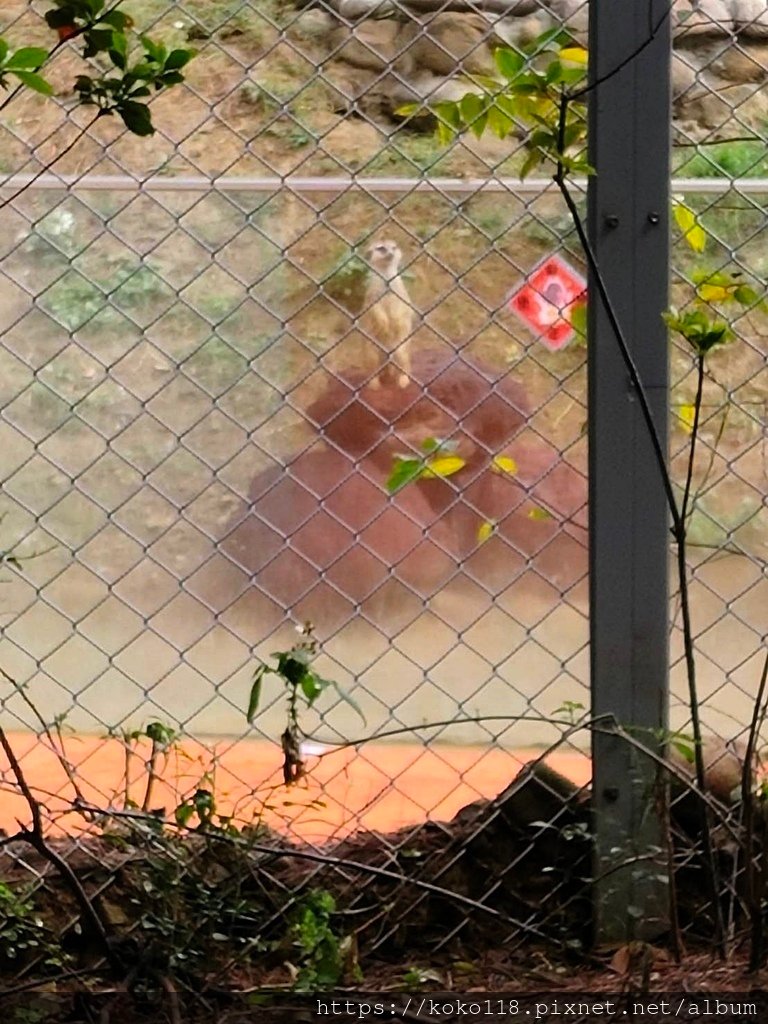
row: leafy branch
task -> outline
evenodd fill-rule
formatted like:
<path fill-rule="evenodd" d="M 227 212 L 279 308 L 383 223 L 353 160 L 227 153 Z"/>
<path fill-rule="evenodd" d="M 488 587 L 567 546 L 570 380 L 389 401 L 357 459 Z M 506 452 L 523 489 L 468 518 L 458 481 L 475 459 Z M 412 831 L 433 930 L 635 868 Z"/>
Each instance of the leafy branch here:
<path fill-rule="evenodd" d="M 48 50 L 41 47 L 25 47 L 12 51 L 7 41 L 0 36 L 0 88 L 9 94 L 0 103 L 1 111 L 26 87 L 46 97 L 54 96 L 54 88 L 41 71 L 63 45 L 82 39 L 81 55 L 86 62 L 105 54 L 112 65 L 104 74 L 79 74 L 73 86 L 80 105 L 97 107 L 94 117 L 79 130 L 74 138 L 13 195 L 0 202 L 0 209 L 12 202 L 73 148 L 100 118 L 118 115 L 129 132 L 139 136 L 151 136 L 155 130 L 147 101 L 150 95 L 184 82 L 183 70 L 196 53 L 191 49 L 169 50 L 146 36 L 139 36 L 140 50 L 137 55 L 131 18 L 120 9 L 121 0 L 105 10 L 105 0 L 54 0 L 54 7 L 45 14 L 46 24 L 58 34 L 58 41 Z M 15 88 L 10 89 L 11 78 L 16 82 Z"/>
<path fill-rule="evenodd" d="M 394 455 L 391 473 L 386 483 L 387 492 L 394 494 L 407 484 L 420 479 L 433 478 L 444 478 L 459 472 L 466 464 L 466 460 L 456 454 L 457 442 L 428 437 L 420 444 L 422 455 Z"/>
<path fill-rule="evenodd" d="M 315 637 L 313 623 L 307 622 L 297 628 L 301 638 L 287 651 L 275 652 L 272 656 L 278 663 L 273 667 L 265 663 L 259 664 L 253 675 L 247 710 L 247 721 L 253 725 L 261 700 L 264 677 L 268 675 L 276 675 L 282 680 L 287 692 L 287 725 L 280 739 L 284 756 L 283 773 L 285 785 L 293 785 L 307 773 L 301 754 L 301 741 L 303 734 L 299 719 L 300 697 L 307 709 L 313 707 L 318 698 L 329 688 L 335 689 L 339 697 L 353 708 L 365 723 L 365 718 L 356 701 L 334 681 L 323 678 L 312 667 L 312 663 L 319 653 L 319 645 Z"/>
<path fill-rule="evenodd" d="M 575 44 L 566 30 L 558 28 L 544 33 L 526 47 L 517 48 L 499 47 L 494 51 L 497 77 L 474 74 L 468 77 L 469 90 L 459 101 L 442 101 L 426 105 L 437 119 L 437 133 L 441 144 L 447 145 L 460 133 L 469 130 L 479 138 L 487 129 L 502 140 L 513 134 L 522 134 L 526 157 L 519 174 L 523 179 L 547 159 L 554 158 L 572 173 L 592 173 L 584 155 L 587 127 L 585 105 L 569 105 L 565 112 L 564 124 L 559 122 L 560 100 L 564 90 L 585 82 L 587 51 Z M 409 104 L 399 109 L 399 113 L 408 116 L 423 109 L 423 104 Z"/>

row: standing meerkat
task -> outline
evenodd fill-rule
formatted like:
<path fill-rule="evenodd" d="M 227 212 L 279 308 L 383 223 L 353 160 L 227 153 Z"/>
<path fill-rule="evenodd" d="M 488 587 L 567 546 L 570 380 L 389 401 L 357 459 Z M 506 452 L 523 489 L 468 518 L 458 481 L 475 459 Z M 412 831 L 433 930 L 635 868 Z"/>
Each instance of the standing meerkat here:
<path fill-rule="evenodd" d="M 409 343 L 414 324 L 414 311 L 407 288 L 400 272 L 402 253 L 398 245 L 392 240 L 383 240 L 373 245 L 367 254 L 371 271 L 365 292 L 362 325 L 366 333 L 374 339 L 387 353 L 393 354 L 394 361 L 401 371 L 397 381 L 399 387 L 406 387 L 410 380 L 411 363 Z M 381 388 L 381 370 L 370 384 L 374 388 Z"/>

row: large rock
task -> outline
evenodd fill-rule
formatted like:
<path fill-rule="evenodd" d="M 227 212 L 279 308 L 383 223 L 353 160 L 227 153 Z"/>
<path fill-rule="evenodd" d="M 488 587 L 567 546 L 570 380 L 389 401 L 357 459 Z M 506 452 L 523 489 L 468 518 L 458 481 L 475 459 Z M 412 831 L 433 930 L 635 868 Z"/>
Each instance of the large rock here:
<path fill-rule="evenodd" d="M 406 603 L 421 605 L 458 576 L 488 598 L 502 592 L 531 564 L 558 589 L 566 589 L 584 574 L 586 562 L 584 529 L 585 481 L 542 439 L 522 438 L 527 404 L 520 383 L 509 375 L 495 380 L 488 370 L 442 352 L 425 350 L 415 355 L 412 384 L 403 390 L 387 380 L 379 390 L 372 387 L 358 370 L 330 379 L 304 413 L 317 431 L 317 440 L 282 469 L 272 467 L 251 482 L 249 507 L 241 511 L 220 548 L 249 574 L 255 586 L 287 613 L 316 622 L 321 635 L 367 607 L 386 603 L 395 624 Z M 466 465 L 450 478 L 420 479 L 390 496 L 385 487 L 396 455 L 417 453 L 426 437 L 452 440 Z M 502 454 L 515 459 L 519 470 L 512 476 L 494 469 L 493 456 Z M 483 540 L 483 523 L 496 524 L 492 536 Z M 550 519 L 529 513 L 543 506 L 553 515 Z"/>

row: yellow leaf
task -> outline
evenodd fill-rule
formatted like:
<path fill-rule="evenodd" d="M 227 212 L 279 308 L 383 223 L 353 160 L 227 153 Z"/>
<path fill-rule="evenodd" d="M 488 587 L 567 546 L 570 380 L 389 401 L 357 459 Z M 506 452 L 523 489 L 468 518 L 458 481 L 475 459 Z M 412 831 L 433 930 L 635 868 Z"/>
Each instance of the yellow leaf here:
<path fill-rule="evenodd" d="M 714 302 L 727 300 L 734 289 L 718 284 L 712 284 L 702 283 L 697 288 L 697 294 L 703 301 Z"/>
<path fill-rule="evenodd" d="M 510 475 L 516 475 L 518 468 L 516 461 L 512 458 L 508 456 L 494 456 L 492 468 L 495 472 L 502 473 L 506 473 Z"/>
<path fill-rule="evenodd" d="M 699 225 L 695 213 L 683 203 L 676 201 L 673 205 L 673 211 L 675 220 L 682 233 L 685 240 L 692 250 L 699 253 L 703 252 L 706 246 L 707 236 L 703 228 Z"/>
<path fill-rule="evenodd" d="M 528 514 L 528 518 L 535 521 L 541 521 L 548 520 L 553 518 L 552 514 L 545 509 L 538 507 L 534 507 L 529 510 Z"/>
<path fill-rule="evenodd" d="M 685 404 L 680 407 L 678 414 L 683 429 L 686 433 L 691 434 L 693 430 L 695 415 L 695 406 L 691 404 Z"/>
<path fill-rule="evenodd" d="M 582 66 L 587 66 L 588 60 L 588 51 L 581 47 L 576 46 L 574 47 L 567 47 L 560 50 L 559 56 L 561 60 Z"/>
<path fill-rule="evenodd" d="M 495 523 L 492 521 L 483 521 L 477 531 L 477 537 L 478 543 L 483 543 L 491 537 L 495 529 Z"/>
<path fill-rule="evenodd" d="M 465 460 L 455 455 L 443 456 L 432 459 L 427 462 L 421 475 L 424 477 L 447 477 L 454 474 L 463 468 L 466 464 Z"/>

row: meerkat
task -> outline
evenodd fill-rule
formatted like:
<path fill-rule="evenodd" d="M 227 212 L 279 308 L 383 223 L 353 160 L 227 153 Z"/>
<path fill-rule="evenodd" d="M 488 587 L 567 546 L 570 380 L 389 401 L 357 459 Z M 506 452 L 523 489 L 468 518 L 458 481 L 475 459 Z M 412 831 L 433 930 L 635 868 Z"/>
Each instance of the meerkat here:
<path fill-rule="evenodd" d="M 364 299 L 363 328 L 386 352 L 392 353 L 400 371 L 397 382 L 399 387 L 406 387 L 410 382 L 411 361 L 408 343 L 413 330 L 414 312 L 406 285 L 400 273 L 402 253 L 395 241 L 385 240 L 374 244 L 368 252 L 368 261 L 371 269 Z M 381 388 L 381 370 L 370 384 L 374 388 Z"/>

